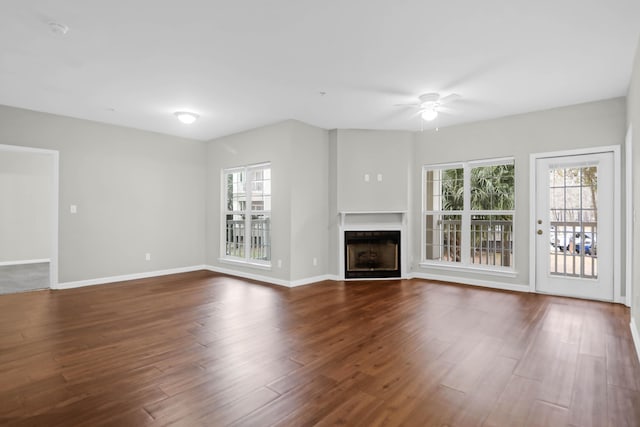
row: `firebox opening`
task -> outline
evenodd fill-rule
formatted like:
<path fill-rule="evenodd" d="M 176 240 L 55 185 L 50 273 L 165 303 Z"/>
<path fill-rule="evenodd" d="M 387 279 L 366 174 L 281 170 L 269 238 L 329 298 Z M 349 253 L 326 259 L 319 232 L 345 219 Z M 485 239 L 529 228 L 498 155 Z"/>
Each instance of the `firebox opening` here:
<path fill-rule="evenodd" d="M 378 278 L 401 277 L 400 258 L 400 231 L 345 231 L 345 278 Z"/>

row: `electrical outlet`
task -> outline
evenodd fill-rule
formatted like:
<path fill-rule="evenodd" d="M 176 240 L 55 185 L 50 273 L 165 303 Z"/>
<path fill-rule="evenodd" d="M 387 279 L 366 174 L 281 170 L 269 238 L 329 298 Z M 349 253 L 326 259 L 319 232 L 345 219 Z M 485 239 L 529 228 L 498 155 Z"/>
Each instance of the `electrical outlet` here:
<path fill-rule="evenodd" d="M 145 259 L 146 261 L 150 261 L 151 259 L 151 255 L 150 253 L 146 253 L 145 255 Z"/>
<path fill-rule="evenodd" d="M 72 214 L 76 214 L 77 212 L 77 205 L 70 205 L 70 213 Z"/>
<path fill-rule="evenodd" d="M 277 262 L 277 264 L 278 268 L 282 268 L 282 261 L 280 258 Z"/>
<path fill-rule="evenodd" d="M 317 266 L 318 265 L 318 261 L 317 258 L 314 257 L 312 263 L 313 261 L 313 266 Z"/>

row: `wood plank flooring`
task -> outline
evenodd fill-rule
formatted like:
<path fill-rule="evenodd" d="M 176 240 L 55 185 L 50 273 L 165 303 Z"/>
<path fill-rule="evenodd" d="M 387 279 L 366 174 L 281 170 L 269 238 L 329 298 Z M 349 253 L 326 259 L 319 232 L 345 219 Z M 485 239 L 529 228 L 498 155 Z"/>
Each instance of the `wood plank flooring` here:
<path fill-rule="evenodd" d="M 619 305 L 548 296 L 507 292 L 419 280 L 328 282 L 288 289 L 206 272 L 197 272 L 63 291 L 46 291 L 0 296 L 0 424 L 11 426 L 325 426 L 577 426 L 640 426 L 640 367 L 629 335 L 629 310 Z"/>

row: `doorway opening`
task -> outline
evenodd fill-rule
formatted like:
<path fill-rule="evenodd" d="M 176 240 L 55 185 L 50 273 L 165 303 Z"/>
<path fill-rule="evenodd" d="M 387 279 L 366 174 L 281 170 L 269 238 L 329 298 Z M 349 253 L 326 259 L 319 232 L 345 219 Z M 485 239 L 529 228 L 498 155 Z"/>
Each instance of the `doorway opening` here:
<path fill-rule="evenodd" d="M 599 149 L 532 155 L 531 168 L 533 174 L 531 199 L 532 231 L 532 246 L 531 282 L 536 292 L 617 302 L 620 297 L 619 284 L 619 262 L 615 261 L 619 253 L 619 169 L 619 147 L 607 147 Z"/>
<path fill-rule="evenodd" d="M 7 145 L 0 145 L 0 193 L 3 199 L 2 209 L 0 209 L 0 294 L 19 292 L 57 287 L 58 279 L 58 175 L 59 155 L 58 151 Z"/>

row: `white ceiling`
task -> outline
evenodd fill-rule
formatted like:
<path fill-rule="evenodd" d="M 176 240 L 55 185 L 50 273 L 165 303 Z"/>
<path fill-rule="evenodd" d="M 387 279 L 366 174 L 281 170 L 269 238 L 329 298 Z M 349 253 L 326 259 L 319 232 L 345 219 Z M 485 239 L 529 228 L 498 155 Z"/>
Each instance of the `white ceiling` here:
<path fill-rule="evenodd" d="M 325 128 L 420 129 L 421 123 L 411 109 L 393 105 L 413 102 L 424 92 L 459 93 L 462 99 L 451 105 L 454 114 L 439 117 L 431 126 L 443 126 L 626 95 L 633 59 L 640 32 L 640 0 L 345 0 L 125 0 L 2 0 L 0 19 L 0 104 L 30 109 L 204 140 L 291 118 Z M 171 113 L 184 109 L 198 112 L 202 118 L 190 126 L 179 123 Z M 64 37 L 54 33 L 48 25 L 52 20 L 71 28 Z"/>

